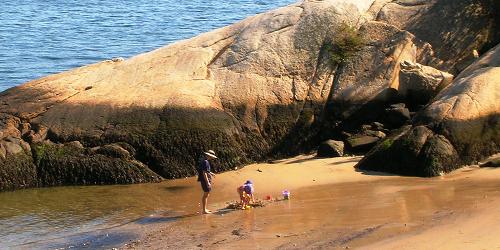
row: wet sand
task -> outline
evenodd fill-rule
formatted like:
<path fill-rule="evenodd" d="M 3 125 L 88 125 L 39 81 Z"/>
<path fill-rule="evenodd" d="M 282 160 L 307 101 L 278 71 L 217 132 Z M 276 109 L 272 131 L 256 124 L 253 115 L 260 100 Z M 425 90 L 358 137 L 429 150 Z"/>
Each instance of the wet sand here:
<path fill-rule="evenodd" d="M 443 177 L 431 178 L 404 177 L 372 172 L 359 172 L 352 168 L 360 157 L 349 157 L 325 159 L 315 159 L 307 155 L 269 164 L 257 164 L 248 166 L 243 169 L 217 175 L 209 206 L 216 214 L 204 215 L 196 214 L 201 193 L 200 189 L 186 188 L 199 184 L 192 178 L 166 182 L 169 189 L 178 190 L 176 196 L 178 204 L 184 204 L 185 210 L 153 215 L 145 219 L 146 223 L 135 227 L 134 231 L 141 232 L 139 239 L 127 243 L 123 248 L 178 249 L 197 249 L 201 248 L 218 249 L 248 248 L 253 249 L 283 248 L 287 249 L 320 248 L 414 249 L 464 249 L 499 248 L 500 218 L 500 169 L 466 167 Z M 268 206 L 243 211 L 223 210 L 227 202 L 237 199 L 236 186 L 251 178 L 255 184 L 257 197 L 261 199 L 268 195 L 278 198 L 285 187 L 291 191 L 291 200 L 271 202 Z"/>

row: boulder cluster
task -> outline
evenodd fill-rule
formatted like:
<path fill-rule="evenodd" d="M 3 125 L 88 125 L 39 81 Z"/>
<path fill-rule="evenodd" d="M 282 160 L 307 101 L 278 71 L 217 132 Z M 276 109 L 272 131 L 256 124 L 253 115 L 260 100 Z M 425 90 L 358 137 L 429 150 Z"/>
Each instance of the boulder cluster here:
<path fill-rule="evenodd" d="M 215 166 L 217 171 L 229 170 L 242 164 L 316 151 L 320 157 L 341 156 L 346 153 L 366 154 L 356 167 L 361 169 L 391 172 L 406 175 L 435 176 L 484 159 L 500 151 L 500 41 L 497 1 L 487 0 L 307 0 L 248 18 L 237 23 L 127 59 L 113 59 L 35 80 L 0 93 L 0 190 L 42 186 L 149 182 L 195 175 L 197 159 L 204 150 L 215 149 L 220 159 Z"/>

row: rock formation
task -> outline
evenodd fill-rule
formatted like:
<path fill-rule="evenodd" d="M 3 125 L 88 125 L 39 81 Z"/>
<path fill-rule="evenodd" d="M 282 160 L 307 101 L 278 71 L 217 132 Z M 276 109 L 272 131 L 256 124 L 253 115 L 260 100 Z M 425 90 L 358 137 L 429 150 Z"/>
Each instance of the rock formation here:
<path fill-rule="evenodd" d="M 438 133 L 447 137 L 456 148 L 460 155 L 461 159 L 468 163 L 497 152 L 500 148 L 500 45 L 498 45 L 487 53 L 478 61 L 463 71 L 451 85 L 440 93 L 432 103 L 420 113 L 416 120 L 417 123 L 428 124 Z"/>
<path fill-rule="evenodd" d="M 401 62 L 417 63 L 456 74 L 470 58 L 468 51 L 481 51 L 490 46 L 497 28 L 487 1 L 426 0 L 422 1 L 355 0 L 335 0 L 315 1 L 309 0 L 254 16 L 232 25 L 125 60 L 109 60 L 38 79 L 0 93 L 0 189 L 67 184 L 133 183 L 194 175 L 198 155 L 206 149 L 215 149 L 220 159 L 215 170 L 222 171 L 238 165 L 313 149 L 322 141 L 340 135 L 340 131 L 376 121 L 383 115 L 388 104 L 398 103 L 409 87 L 400 88 Z M 449 93 L 458 82 L 478 82 L 486 76 L 479 73 L 464 75 L 468 68 L 447 88 L 436 97 L 437 101 L 418 116 L 437 120 Z M 476 142 L 473 149 L 463 148 L 457 145 L 469 137 L 436 132 L 430 152 L 450 142 L 458 152 L 472 151 L 477 152 L 471 159 L 495 149 Z M 360 49 L 347 47 L 355 40 L 364 42 Z M 446 131 L 455 132 L 456 125 L 447 122 Z M 445 85 L 432 85 L 432 91 L 437 92 Z M 346 31 L 359 29 L 359 38 Z"/>
<path fill-rule="evenodd" d="M 356 166 L 361 169 L 388 171 L 403 174 L 423 176 L 433 176 L 445 173 L 457 168 L 461 165 L 473 163 L 500 151 L 500 45 L 498 45 L 480 59 L 462 72 L 449 86 L 439 93 L 431 104 L 417 114 L 411 127 L 393 137 L 386 139 L 369 152 L 362 161 Z"/>
<path fill-rule="evenodd" d="M 401 68 L 399 76 L 399 87 L 398 91 L 402 98 L 408 102 L 413 109 L 417 109 L 419 105 L 425 105 L 443 89 L 450 84 L 454 76 L 446 72 L 441 71 L 434 68 L 407 61 L 401 62 Z"/>
<path fill-rule="evenodd" d="M 319 145 L 317 153 L 318 158 L 319 157 L 339 157 L 343 156 L 344 152 L 344 142 L 340 141 L 331 140 L 327 140 Z"/>

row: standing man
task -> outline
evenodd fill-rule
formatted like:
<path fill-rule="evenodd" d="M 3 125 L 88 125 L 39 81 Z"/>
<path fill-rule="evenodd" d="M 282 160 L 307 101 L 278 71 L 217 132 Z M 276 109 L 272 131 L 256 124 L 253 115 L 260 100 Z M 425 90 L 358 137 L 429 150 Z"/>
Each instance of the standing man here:
<path fill-rule="evenodd" d="M 203 156 L 200 160 L 198 168 L 198 180 L 201 184 L 202 189 L 204 193 L 202 197 L 202 214 L 209 214 L 212 212 L 207 209 L 207 205 L 208 197 L 212 187 L 211 182 L 212 177 L 216 175 L 211 172 L 211 168 L 210 161 L 218 158 L 213 150 L 210 150 L 206 152 L 205 151 Z"/>

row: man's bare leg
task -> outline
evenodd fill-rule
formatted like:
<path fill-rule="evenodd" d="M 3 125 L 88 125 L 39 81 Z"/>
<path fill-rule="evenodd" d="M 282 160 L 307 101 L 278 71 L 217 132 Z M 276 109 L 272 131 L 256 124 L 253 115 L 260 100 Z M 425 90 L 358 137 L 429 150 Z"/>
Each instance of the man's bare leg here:
<path fill-rule="evenodd" d="M 208 200 L 209 192 L 204 192 L 203 196 L 202 197 L 202 213 L 206 214 L 210 214 L 211 212 L 211 211 L 207 209 L 207 204 Z"/>

